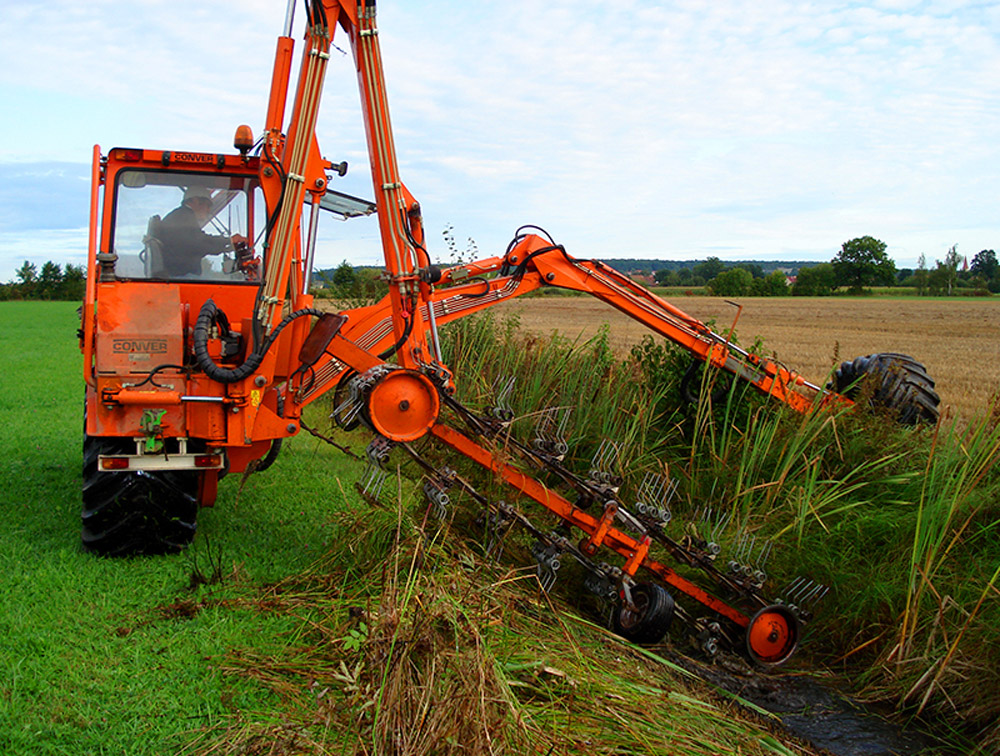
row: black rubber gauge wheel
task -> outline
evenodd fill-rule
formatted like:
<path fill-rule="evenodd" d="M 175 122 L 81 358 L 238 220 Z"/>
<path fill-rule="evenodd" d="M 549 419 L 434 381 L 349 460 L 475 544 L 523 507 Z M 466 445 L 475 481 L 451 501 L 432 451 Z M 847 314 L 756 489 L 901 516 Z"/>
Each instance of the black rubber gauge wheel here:
<path fill-rule="evenodd" d="M 614 613 L 613 622 L 614 632 L 637 644 L 655 644 L 665 636 L 671 624 L 674 613 L 674 601 L 671 595 L 659 585 L 648 583 L 641 583 L 630 589 L 634 606 L 630 607 L 623 603 Z"/>

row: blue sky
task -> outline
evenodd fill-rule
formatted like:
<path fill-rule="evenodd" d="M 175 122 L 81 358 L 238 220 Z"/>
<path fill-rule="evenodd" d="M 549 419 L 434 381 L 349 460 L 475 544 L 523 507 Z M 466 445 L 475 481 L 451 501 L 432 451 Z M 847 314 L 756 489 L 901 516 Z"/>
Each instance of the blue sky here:
<path fill-rule="evenodd" d="M 471 236 L 482 255 L 499 254 L 517 227 L 530 222 L 544 227 L 576 257 L 830 259 L 849 238 L 870 234 L 883 240 L 899 266 L 912 266 L 922 252 L 931 264 L 956 243 L 964 256 L 1000 245 L 997 193 L 1000 139 L 1000 7 L 995 3 L 891 0 L 865 3 L 740 0 L 611 3 L 582 0 L 424 3 L 380 0 L 379 28 L 403 180 L 421 201 L 433 255 L 448 259 L 441 231 L 450 224 L 461 248 Z M 94 144 L 228 152 L 235 125 L 246 122 L 258 131 L 264 118 L 274 45 L 286 12 L 282 0 L 217 1 L 153 0 L 71 2 L 7 0 L 0 22 L 0 130 L 0 280 L 8 280 L 22 261 L 82 262 L 85 248 L 90 153 Z M 352 164 L 335 189 L 372 197 L 351 56 L 334 51 L 317 131 L 324 156 Z M 318 264 L 379 263 L 380 255 L 374 221 L 329 222 L 322 228 Z M 298 7 L 294 37 L 301 39 L 303 12 Z"/>

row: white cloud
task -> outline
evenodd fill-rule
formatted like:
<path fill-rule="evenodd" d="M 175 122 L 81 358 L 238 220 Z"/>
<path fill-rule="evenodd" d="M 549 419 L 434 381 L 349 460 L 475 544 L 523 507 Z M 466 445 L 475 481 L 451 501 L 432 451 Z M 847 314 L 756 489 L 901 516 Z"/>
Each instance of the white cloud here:
<path fill-rule="evenodd" d="M 402 176 L 423 204 L 432 243 L 450 222 L 458 238 L 474 237 L 485 255 L 496 252 L 520 223 L 538 222 L 581 257 L 624 256 L 697 257 L 707 250 L 728 249 L 733 257 L 763 257 L 782 249 L 829 259 L 846 238 L 873 233 L 914 260 L 922 250 L 932 259 L 957 240 L 965 249 L 996 247 L 1000 226 L 993 206 L 1000 126 L 1000 12 L 974 3 L 882 0 L 864 5 L 790 2 L 641 2 L 610 5 L 595 0 L 440 4 L 433 9 L 386 0 L 379 4 L 381 40 Z M 0 51 L 0 84 L 19 111 L 0 114 L 7 135 L 0 160 L 88 160 L 90 144 L 226 150 L 235 124 L 263 121 L 274 41 L 284 17 L 284 4 L 258 1 L 231 7 L 187 1 L 15 3 L 5 11 L 5 46 Z M 349 56 L 332 56 L 319 131 L 325 155 L 353 163 L 339 189 L 370 197 L 353 66 Z M 328 230 L 341 241 L 323 252 L 325 264 L 371 253 L 371 228 L 339 223 Z"/>

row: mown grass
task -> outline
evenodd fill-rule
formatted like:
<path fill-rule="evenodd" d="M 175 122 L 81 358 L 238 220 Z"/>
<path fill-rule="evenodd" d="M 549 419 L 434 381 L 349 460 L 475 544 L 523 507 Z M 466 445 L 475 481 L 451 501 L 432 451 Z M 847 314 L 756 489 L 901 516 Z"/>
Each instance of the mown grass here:
<path fill-rule="evenodd" d="M 177 752 L 186 735 L 241 710 L 270 710 L 277 700 L 270 692 L 243 679 L 222 674 L 219 667 L 225 655 L 241 648 L 276 654 L 288 643 L 283 634 L 300 624 L 295 617 L 260 610 L 254 598 L 259 586 L 307 567 L 329 546 L 331 509 L 358 506 L 354 494 L 344 497 L 334 479 L 342 477 L 348 490 L 355 470 L 341 459 L 298 439 L 271 477 L 251 477 L 240 494 L 237 479 L 223 482 L 216 510 L 203 510 L 195 546 L 183 555 L 115 561 L 83 554 L 78 543 L 83 386 L 74 303 L 4 303 L 0 308 L 0 352 L 5 356 L 0 398 L 0 486 L 4 523 L 0 531 L 0 608 L 0 753 L 23 754 L 160 754 Z M 322 464 L 311 465 L 314 453 Z"/>
<path fill-rule="evenodd" d="M 5 303 L 0 306 L 0 353 L 5 354 L 0 401 L 0 482 L 4 519 L 0 539 L 0 753 L 33 754 L 565 753 L 722 754 L 805 753 L 760 717 L 674 669 L 663 660 L 626 644 L 540 595 L 529 570 L 483 562 L 461 531 L 422 529 L 424 503 L 413 498 L 409 481 L 388 507 L 372 508 L 360 502 L 351 487 L 361 471 L 356 463 L 309 437 L 294 438 L 273 468 L 242 483 L 233 476 L 222 483 L 216 508 L 202 511 L 195 545 L 179 556 L 117 560 L 95 558 L 78 547 L 82 384 L 73 305 L 61 303 Z"/>

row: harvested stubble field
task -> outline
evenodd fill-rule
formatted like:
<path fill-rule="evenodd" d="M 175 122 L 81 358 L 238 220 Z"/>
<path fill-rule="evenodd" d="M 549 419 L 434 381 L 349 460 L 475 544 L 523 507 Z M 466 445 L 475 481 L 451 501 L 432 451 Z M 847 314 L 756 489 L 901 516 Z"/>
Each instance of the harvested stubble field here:
<path fill-rule="evenodd" d="M 1000 299 L 790 298 L 747 298 L 739 301 L 744 306 L 736 328 L 739 342 L 746 347 L 761 337 L 765 350 L 812 382 L 823 383 L 835 365 L 860 355 L 890 351 L 907 353 L 924 363 L 936 382 L 943 406 L 967 420 L 986 407 L 989 397 L 1000 389 Z M 624 352 L 650 332 L 647 328 L 597 300 L 583 296 L 546 296 L 520 299 L 506 306 L 504 312 L 517 312 L 524 329 L 544 335 L 556 331 L 570 338 L 594 336 L 605 322 L 609 325 L 612 348 Z M 674 305 L 702 321 L 714 320 L 717 332 L 727 333 L 738 310 L 719 297 L 690 296 L 671 300 Z"/>

